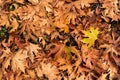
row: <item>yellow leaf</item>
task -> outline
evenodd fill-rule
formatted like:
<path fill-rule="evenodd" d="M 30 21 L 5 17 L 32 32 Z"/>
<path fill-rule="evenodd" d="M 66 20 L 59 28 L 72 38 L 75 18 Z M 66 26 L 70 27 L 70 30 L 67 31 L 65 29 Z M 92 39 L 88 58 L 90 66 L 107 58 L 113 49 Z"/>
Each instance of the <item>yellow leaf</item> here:
<path fill-rule="evenodd" d="M 99 32 L 98 30 L 93 28 L 92 26 L 90 29 L 90 30 L 85 31 L 81 31 L 84 33 L 84 37 L 87 37 L 85 38 L 84 38 L 80 41 L 89 45 L 87 46 L 90 47 L 93 45 L 94 45 L 94 43 L 98 36 Z"/>

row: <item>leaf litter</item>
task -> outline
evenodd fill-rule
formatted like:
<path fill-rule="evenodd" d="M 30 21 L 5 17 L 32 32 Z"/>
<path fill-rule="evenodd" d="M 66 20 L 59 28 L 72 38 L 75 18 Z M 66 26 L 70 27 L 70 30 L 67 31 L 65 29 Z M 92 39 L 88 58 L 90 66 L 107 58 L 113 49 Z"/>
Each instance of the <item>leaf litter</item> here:
<path fill-rule="evenodd" d="M 0 0 L 0 80 L 119 80 L 120 78 L 120 0 Z"/>

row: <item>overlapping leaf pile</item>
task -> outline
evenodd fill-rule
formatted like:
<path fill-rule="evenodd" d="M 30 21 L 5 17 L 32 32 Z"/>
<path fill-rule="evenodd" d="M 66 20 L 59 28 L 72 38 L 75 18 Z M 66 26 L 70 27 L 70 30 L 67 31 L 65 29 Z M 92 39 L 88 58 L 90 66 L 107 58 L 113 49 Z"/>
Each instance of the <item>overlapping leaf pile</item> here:
<path fill-rule="evenodd" d="M 120 0 L 0 0 L 0 80 L 119 80 L 120 78 Z"/>

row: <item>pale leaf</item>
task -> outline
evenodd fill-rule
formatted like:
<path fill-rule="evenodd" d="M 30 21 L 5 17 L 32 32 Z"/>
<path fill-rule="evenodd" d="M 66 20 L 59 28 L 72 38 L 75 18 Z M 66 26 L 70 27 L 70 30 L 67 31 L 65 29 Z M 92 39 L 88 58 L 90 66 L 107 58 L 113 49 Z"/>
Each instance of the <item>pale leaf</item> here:
<path fill-rule="evenodd" d="M 17 3 L 24 4 L 24 0 L 13 0 L 16 1 Z"/>
<path fill-rule="evenodd" d="M 30 43 L 31 44 L 27 47 L 28 55 L 31 61 L 34 62 L 34 58 L 36 54 L 37 55 L 39 52 L 37 51 L 41 49 L 38 45 Z"/>
<path fill-rule="evenodd" d="M 80 0 L 81 6 L 82 8 L 87 7 L 91 6 L 90 5 L 90 3 L 95 3 L 97 1 L 95 0 Z"/>
<path fill-rule="evenodd" d="M 0 71 L 0 80 L 2 80 L 3 74 L 1 68 Z"/>
<path fill-rule="evenodd" d="M 11 65 L 12 67 L 12 69 L 14 72 L 20 69 L 22 72 L 25 72 L 26 64 L 26 59 L 28 56 L 27 57 L 27 52 L 22 50 L 19 50 L 12 59 Z"/>
<path fill-rule="evenodd" d="M 51 63 L 45 64 L 46 63 L 41 63 L 42 67 L 42 72 L 50 79 L 48 80 L 53 80 L 57 78 L 58 71 L 56 67 L 57 66 L 52 65 Z"/>
<path fill-rule="evenodd" d="M 42 77 L 43 75 L 43 73 L 40 67 L 41 66 L 37 66 L 37 68 L 35 68 L 36 73 L 38 77 Z"/>
<path fill-rule="evenodd" d="M 35 78 L 35 71 L 33 70 L 27 70 L 29 69 L 26 70 L 29 76 L 33 79 Z"/>
<path fill-rule="evenodd" d="M 12 22 L 11 24 L 12 30 L 11 28 L 10 32 L 13 32 L 17 30 L 19 25 L 16 19 L 14 17 L 11 22 Z"/>
<path fill-rule="evenodd" d="M 42 75 L 44 74 L 49 80 L 53 80 L 57 79 L 58 70 L 57 70 L 56 66 L 52 65 L 51 63 L 47 63 L 47 64 L 43 62 L 40 63 L 41 66 L 38 66 L 35 70 L 37 71 L 37 75 L 40 77 L 44 76 Z"/>
<path fill-rule="evenodd" d="M 39 0 L 27 0 L 30 2 L 35 5 L 35 4 L 39 3 Z"/>

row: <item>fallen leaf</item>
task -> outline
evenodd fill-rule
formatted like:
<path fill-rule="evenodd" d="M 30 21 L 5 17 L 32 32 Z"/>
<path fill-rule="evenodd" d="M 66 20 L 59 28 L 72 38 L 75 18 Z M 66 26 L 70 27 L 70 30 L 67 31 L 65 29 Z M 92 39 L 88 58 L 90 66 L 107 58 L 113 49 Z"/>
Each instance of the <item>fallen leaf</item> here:
<path fill-rule="evenodd" d="M 27 70 L 29 69 L 26 70 L 29 76 L 33 79 L 35 79 L 35 71 L 33 70 Z"/>
<path fill-rule="evenodd" d="M 40 52 L 37 50 L 41 50 L 41 49 L 38 45 L 30 43 L 30 45 L 26 47 L 28 49 L 26 50 L 28 54 L 29 59 L 30 57 L 31 62 L 35 62 L 34 61 L 35 56 Z"/>
<path fill-rule="evenodd" d="M 81 6 L 82 8 L 87 7 L 91 6 L 90 5 L 90 3 L 95 3 L 97 1 L 95 0 L 80 0 Z"/>
<path fill-rule="evenodd" d="M 35 5 L 40 2 L 39 1 L 39 0 L 27 0 L 30 2 L 34 5 Z"/>
<path fill-rule="evenodd" d="M 87 46 L 90 47 L 94 44 L 94 43 L 98 36 L 99 32 L 98 30 L 93 28 L 92 26 L 90 29 L 90 30 L 85 31 L 81 31 L 84 33 L 84 37 L 87 37 L 85 38 L 84 38 L 80 41 L 89 45 Z"/>
<path fill-rule="evenodd" d="M 57 79 L 58 70 L 57 70 L 56 66 L 52 65 L 51 63 L 47 63 L 47 64 L 43 62 L 40 63 L 41 67 L 41 69 L 39 65 L 37 69 L 36 67 L 37 75 L 40 77 L 44 76 L 42 75 L 44 74 L 49 80 L 53 80 Z M 38 71 L 39 71 L 39 72 L 38 73 Z"/>
<path fill-rule="evenodd" d="M 14 72 L 20 69 L 21 71 L 25 73 L 25 68 L 27 67 L 26 60 L 27 56 L 28 58 L 27 53 L 27 51 L 19 50 L 20 51 L 16 52 L 12 59 L 12 62 L 11 63 L 12 69 Z"/>

